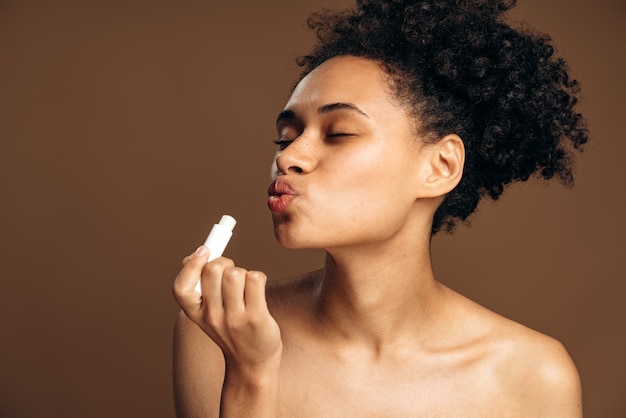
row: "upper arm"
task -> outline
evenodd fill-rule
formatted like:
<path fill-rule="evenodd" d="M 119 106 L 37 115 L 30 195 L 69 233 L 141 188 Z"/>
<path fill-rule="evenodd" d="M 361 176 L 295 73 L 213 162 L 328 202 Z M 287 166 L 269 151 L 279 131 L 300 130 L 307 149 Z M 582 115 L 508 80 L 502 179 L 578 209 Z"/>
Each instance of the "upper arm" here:
<path fill-rule="evenodd" d="M 220 401 L 225 367 L 222 351 L 201 329 L 181 312 L 175 324 L 173 343 L 173 378 L 176 413 L 179 418 L 204 417 L 219 417 Z"/>

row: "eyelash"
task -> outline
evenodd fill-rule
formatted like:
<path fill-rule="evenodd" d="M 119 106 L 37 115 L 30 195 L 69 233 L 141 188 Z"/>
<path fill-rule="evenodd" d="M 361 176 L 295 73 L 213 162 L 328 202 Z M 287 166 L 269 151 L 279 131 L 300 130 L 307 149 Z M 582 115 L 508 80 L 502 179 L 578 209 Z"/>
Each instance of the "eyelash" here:
<path fill-rule="evenodd" d="M 280 151 L 284 150 L 286 148 L 290 145 L 293 140 L 282 139 L 278 139 L 273 141 L 273 143 L 277 145 Z M 351 136 L 352 134 L 341 132 L 337 132 L 339 133 L 327 134 L 326 137 L 329 138 L 336 138 L 340 137 Z"/>
<path fill-rule="evenodd" d="M 290 140 L 282 139 L 278 139 L 273 141 L 278 147 L 279 150 L 281 151 L 285 149 L 292 141 Z"/>

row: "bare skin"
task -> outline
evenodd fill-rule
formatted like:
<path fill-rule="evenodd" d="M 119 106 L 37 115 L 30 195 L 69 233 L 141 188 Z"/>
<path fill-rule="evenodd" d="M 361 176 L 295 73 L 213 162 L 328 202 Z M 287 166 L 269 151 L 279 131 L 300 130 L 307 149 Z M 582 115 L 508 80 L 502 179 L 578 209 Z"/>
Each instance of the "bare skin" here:
<path fill-rule="evenodd" d="M 284 206 L 275 206 L 272 214 L 278 241 L 289 248 L 323 248 L 328 253 L 324 269 L 265 287 L 265 274 L 235 267 L 233 261 L 222 257 L 207 264 L 208 255 L 203 247 L 187 258 L 174 286 L 174 294 L 183 311 L 175 328 L 175 392 L 179 417 L 459 417 L 582 417 L 580 386 L 576 368 L 559 342 L 493 313 L 438 283 L 431 269 L 429 244 L 431 219 L 443 196 L 457 184 L 462 174 L 464 151 L 461 139 L 452 134 L 430 145 L 416 137 L 414 122 L 392 96 L 383 71 L 371 60 L 349 56 L 331 59 L 307 76 L 297 87 L 276 124 L 281 148 L 275 160 L 275 178 L 288 183 L 291 195 Z M 198 278 L 202 278 L 202 298 L 192 290 Z"/>

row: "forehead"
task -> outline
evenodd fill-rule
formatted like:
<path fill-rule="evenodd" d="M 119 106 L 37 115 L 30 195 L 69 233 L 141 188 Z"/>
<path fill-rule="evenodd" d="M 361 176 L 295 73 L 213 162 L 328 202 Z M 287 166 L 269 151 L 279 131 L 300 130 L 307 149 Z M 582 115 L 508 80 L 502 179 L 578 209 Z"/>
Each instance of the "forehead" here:
<path fill-rule="evenodd" d="M 308 74 L 295 88 L 285 108 L 305 106 L 316 106 L 328 103 L 358 103 L 360 108 L 376 105 L 390 105 L 397 106 L 396 100 L 392 98 L 390 87 L 385 73 L 377 62 L 366 58 L 350 56 L 339 56 L 325 62 Z"/>

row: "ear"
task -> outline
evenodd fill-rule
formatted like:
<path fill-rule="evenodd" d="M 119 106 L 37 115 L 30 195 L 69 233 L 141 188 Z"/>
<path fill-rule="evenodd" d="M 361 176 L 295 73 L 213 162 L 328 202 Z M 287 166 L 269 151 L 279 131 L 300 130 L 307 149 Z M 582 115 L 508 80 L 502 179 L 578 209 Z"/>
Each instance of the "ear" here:
<path fill-rule="evenodd" d="M 455 188 L 460 181 L 462 176 L 465 158 L 465 150 L 463 142 L 459 136 L 455 134 L 448 134 L 436 143 L 428 145 L 428 154 L 426 171 L 423 180 L 422 197 L 436 197 L 443 196 Z"/>

